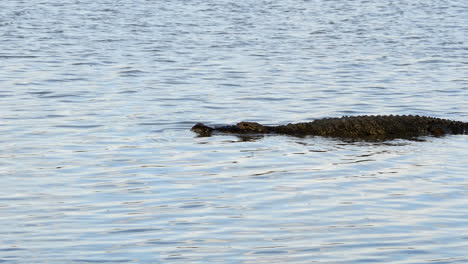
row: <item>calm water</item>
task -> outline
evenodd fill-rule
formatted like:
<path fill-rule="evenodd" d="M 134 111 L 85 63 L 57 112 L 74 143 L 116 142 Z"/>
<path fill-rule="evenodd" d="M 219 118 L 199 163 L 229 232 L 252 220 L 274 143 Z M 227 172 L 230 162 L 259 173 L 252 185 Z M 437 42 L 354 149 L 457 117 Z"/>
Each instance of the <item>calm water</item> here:
<path fill-rule="evenodd" d="M 275 125 L 324 117 L 361 114 L 420 114 L 468 121 L 468 7 L 465 0 L 365 1 L 288 0 L 282 1 L 114 0 L 90 1 L 14 0 L 0 2 L 0 178 L 0 263 L 402 263 L 468 263 L 468 137 L 461 135 L 415 141 L 397 140 L 389 142 L 349 142 L 319 137 L 301 138 L 274 136 L 246 140 L 231 136 L 198 138 L 188 130 L 194 123 L 225 124 L 246 120 Z"/>

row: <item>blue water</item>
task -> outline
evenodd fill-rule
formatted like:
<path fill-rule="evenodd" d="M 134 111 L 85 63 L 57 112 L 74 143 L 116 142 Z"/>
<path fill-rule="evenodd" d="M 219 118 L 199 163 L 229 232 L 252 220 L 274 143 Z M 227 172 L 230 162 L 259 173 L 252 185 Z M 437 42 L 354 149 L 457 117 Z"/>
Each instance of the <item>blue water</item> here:
<path fill-rule="evenodd" d="M 421 141 L 351 142 L 319 137 L 300 138 L 281 136 L 242 138 L 234 136 L 196 137 L 189 129 L 196 121 L 213 125 L 234 123 L 244 120 L 273 125 L 345 115 L 372 114 L 419 114 L 468 121 L 468 7 L 464 1 L 356 1 L 296 0 L 274 1 L 116 0 L 90 1 L 13 0 L 0 2 L 0 263 L 412 263 L 468 263 L 468 136 L 422 137 Z"/>

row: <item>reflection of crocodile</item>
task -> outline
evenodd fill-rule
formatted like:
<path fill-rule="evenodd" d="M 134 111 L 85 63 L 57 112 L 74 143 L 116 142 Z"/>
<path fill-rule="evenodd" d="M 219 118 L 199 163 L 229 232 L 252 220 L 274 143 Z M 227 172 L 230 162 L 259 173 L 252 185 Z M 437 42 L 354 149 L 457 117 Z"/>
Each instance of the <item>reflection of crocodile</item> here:
<path fill-rule="evenodd" d="M 383 140 L 399 138 L 413 138 L 428 135 L 439 136 L 447 134 L 468 134 L 468 122 L 463 122 L 424 116 L 404 115 L 388 115 L 384 116 L 346 116 L 339 118 L 328 118 L 320 119 L 310 122 L 273 126 L 266 126 L 253 122 L 241 122 L 235 125 L 231 125 L 216 127 L 210 127 L 198 122 L 191 130 L 202 136 L 210 136 L 214 132 L 242 134 L 264 134 L 271 133 L 298 136 L 305 136 L 309 135 L 355 139 L 374 139 Z"/>

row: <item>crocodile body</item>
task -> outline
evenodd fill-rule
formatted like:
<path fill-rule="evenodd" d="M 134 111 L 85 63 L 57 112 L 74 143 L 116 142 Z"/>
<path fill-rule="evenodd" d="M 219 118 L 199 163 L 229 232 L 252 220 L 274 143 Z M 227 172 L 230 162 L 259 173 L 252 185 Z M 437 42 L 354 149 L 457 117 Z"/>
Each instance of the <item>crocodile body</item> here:
<path fill-rule="evenodd" d="M 325 118 L 307 122 L 275 126 L 266 126 L 253 122 L 241 122 L 235 125 L 231 125 L 216 127 L 210 127 L 198 122 L 191 130 L 202 136 L 209 136 L 216 132 L 242 134 L 279 134 L 297 136 L 318 136 L 357 139 L 376 139 L 383 140 L 401 138 L 413 138 L 421 136 L 440 136 L 448 134 L 468 134 L 468 122 L 464 122 L 438 118 L 425 116 L 411 115 L 381 115 L 377 116 L 366 115 L 362 116 L 346 116 L 338 118 Z"/>

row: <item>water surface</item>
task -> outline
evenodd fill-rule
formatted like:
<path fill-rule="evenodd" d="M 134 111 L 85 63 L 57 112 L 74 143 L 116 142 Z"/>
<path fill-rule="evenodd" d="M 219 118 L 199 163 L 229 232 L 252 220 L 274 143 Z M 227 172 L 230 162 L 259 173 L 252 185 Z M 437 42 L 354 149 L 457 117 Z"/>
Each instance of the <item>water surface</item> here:
<path fill-rule="evenodd" d="M 0 3 L 0 170 L 2 186 L 0 197 L 0 263 L 403 263 L 468 263 L 468 224 L 467 137 L 462 135 L 424 138 L 420 141 L 348 142 L 330 138 L 273 136 L 246 139 L 234 136 L 196 137 L 189 129 L 194 123 L 229 124 L 244 120 L 274 125 L 333 116 L 367 114 L 419 114 L 468 121 L 468 62 L 468 9 L 464 1 L 272 1 L 162 1 L 156 0 L 82 1 L 17 0 Z"/>

